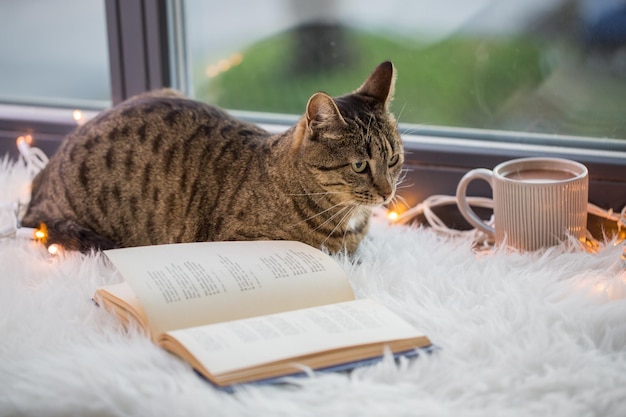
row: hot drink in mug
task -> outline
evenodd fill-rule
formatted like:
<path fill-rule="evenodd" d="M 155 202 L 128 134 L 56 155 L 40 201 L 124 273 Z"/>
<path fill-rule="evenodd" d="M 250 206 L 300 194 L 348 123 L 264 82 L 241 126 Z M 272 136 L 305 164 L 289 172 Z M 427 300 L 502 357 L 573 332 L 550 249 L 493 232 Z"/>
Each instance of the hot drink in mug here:
<path fill-rule="evenodd" d="M 570 235 L 584 241 L 586 234 L 588 187 L 588 171 L 585 166 L 577 162 L 564 159 L 539 157 L 511 160 L 498 165 L 492 170 L 479 168 L 468 172 L 461 180 L 457 188 L 457 202 L 461 213 L 471 225 L 484 232 L 494 239 L 497 244 L 503 244 L 521 250 L 534 250 L 558 244 Z M 469 183 L 477 178 L 489 183 L 493 192 L 494 218 L 494 227 L 487 225 L 476 215 L 467 202 L 466 190 Z"/>

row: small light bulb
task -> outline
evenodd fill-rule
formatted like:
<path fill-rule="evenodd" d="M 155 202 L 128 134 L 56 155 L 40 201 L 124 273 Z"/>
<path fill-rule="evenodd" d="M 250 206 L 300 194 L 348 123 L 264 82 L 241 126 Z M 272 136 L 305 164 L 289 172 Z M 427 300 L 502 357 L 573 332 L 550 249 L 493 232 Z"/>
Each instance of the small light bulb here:
<path fill-rule="evenodd" d="M 395 211 L 389 211 L 387 215 L 387 216 L 390 221 L 394 222 L 399 219 L 399 214 Z"/>
<path fill-rule="evenodd" d="M 48 248 L 48 252 L 52 255 L 57 255 L 60 251 L 60 249 L 58 245 L 56 244 L 51 244 Z"/>
<path fill-rule="evenodd" d="M 79 110 L 74 110 L 72 113 L 72 114 L 73 119 L 78 123 L 76 124 L 80 125 L 84 124 L 85 120 L 84 114 Z"/>
<path fill-rule="evenodd" d="M 28 134 L 17 137 L 16 142 L 17 147 L 21 155 L 26 159 L 28 159 L 30 154 L 30 145 L 32 144 L 33 140 L 32 136 Z"/>
<path fill-rule="evenodd" d="M 33 234 L 35 239 L 41 243 L 45 243 L 47 240 L 48 235 L 47 234 L 47 226 L 43 223 L 41 224 L 40 224 L 39 228 L 36 228 Z"/>
<path fill-rule="evenodd" d="M 33 140 L 32 135 L 28 134 L 27 135 L 23 135 L 18 137 L 16 140 L 18 147 L 22 144 L 29 146 L 32 144 Z"/>

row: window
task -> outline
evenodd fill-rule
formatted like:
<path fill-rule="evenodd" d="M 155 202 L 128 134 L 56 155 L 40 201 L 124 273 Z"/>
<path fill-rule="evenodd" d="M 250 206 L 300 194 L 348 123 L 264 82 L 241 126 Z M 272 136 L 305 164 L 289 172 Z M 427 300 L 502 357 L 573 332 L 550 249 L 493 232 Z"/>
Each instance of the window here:
<path fill-rule="evenodd" d="M 15 145 L 16 137 L 26 134 L 35 136 L 37 146 L 49 154 L 55 151 L 62 136 L 76 125 L 74 110 L 81 109 L 80 118 L 111 105 L 111 89 L 104 3 L 99 0 L 62 0 L 51 2 L 43 0 L 0 1 L 0 96 L 0 158 L 8 153 L 14 156 L 18 153 Z"/>
<path fill-rule="evenodd" d="M 102 109 L 110 105 L 110 92 L 108 56 L 103 2 L 96 0 L 62 0 L 51 2 L 43 0 L 28 0 L 13 2 L 9 1 L 0 3 L 0 87 L 0 102 L 7 104 L 21 104 Z"/>
<path fill-rule="evenodd" d="M 626 25 L 618 16 L 626 16 L 626 3 L 611 1 L 509 1 L 399 0 L 384 2 L 373 0 L 327 0 L 320 2 L 285 0 L 211 2 L 188 0 L 185 4 L 186 35 L 193 94 L 198 98 L 232 109 L 292 114 L 300 114 L 309 96 L 320 88 L 334 95 L 349 92 L 381 61 L 391 59 L 399 71 L 394 107 L 401 123 L 605 138 L 626 138 L 626 121 L 622 110 L 626 101 Z"/>
<path fill-rule="evenodd" d="M 470 0 L 461 2 L 450 0 L 319 0 L 208 1 L 204 0 L 64 0 L 51 10 L 42 8 L 45 2 L 30 0 L 0 5 L 0 19 L 11 20 L 2 30 L 0 67 L 25 67 L 25 58 L 48 56 L 60 63 L 39 65 L 48 71 L 43 83 L 19 87 L 18 80 L 0 80 L 12 86 L 0 89 L 0 152 L 14 152 L 15 137 L 25 131 L 36 132 L 37 145 L 52 154 L 65 133 L 76 125 L 66 111 L 73 108 L 100 109 L 142 91 L 169 85 L 182 89 L 194 97 L 227 108 L 243 117 L 280 131 L 300 115 L 310 95 L 320 89 L 334 95 L 352 91 L 381 60 L 391 59 L 399 70 L 393 111 L 399 118 L 407 151 L 408 185 L 405 196 L 410 206 L 433 194 L 453 194 L 460 177 L 472 167 L 491 167 L 509 158 L 538 155 L 558 156 L 579 160 L 589 167 L 592 181 L 590 200 L 601 207 L 619 209 L 626 205 L 626 118 L 622 117 L 626 101 L 626 65 L 625 2 L 620 0 Z M 20 41 L 17 50 L 10 54 L 14 32 L 25 33 L 32 42 Z M 23 30 L 32 24 L 55 23 L 38 34 Z M 81 32 L 61 39 L 52 34 L 56 26 L 65 26 L 69 33 Z M 77 87 L 75 93 L 60 92 L 59 85 Z M 489 188 L 478 186 L 471 194 L 489 194 Z M 64 110 L 61 118 L 49 114 Z"/>

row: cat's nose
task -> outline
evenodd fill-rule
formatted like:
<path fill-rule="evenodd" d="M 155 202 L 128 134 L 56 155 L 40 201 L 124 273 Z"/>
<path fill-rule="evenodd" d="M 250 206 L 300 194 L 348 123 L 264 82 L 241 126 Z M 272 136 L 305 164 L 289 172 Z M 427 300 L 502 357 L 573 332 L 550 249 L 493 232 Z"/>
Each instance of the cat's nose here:
<path fill-rule="evenodd" d="M 382 200 L 382 204 L 385 204 L 389 202 L 391 195 L 391 193 L 379 193 L 379 194 L 383 201 Z"/>
<path fill-rule="evenodd" d="M 387 183 L 385 184 L 377 184 L 376 190 L 378 195 L 382 198 L 382 204 L 388 203 L 392 196 L 394 192 L 394 188 L 393 185 Z"/>

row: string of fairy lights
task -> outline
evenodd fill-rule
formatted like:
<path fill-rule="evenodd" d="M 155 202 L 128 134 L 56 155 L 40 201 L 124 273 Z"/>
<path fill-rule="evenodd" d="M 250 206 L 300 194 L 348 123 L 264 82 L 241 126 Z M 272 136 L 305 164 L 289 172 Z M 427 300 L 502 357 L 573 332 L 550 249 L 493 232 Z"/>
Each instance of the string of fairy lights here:
<path fill-rule="evenodd" d="M 423 216 L 431 228 L 440 234 L 452 237 L 463 236 L 469 236 L 477 245 L 488 246 L 487 236 L 477 229 L 465 230 L 450 229 L 445 223 L 435 212 L 435 208 L 447 205 L 456 205 L 456 200 L 455 196 L 433 195 L 413 207 L 389 209 L 383 208 L 375 212 L 376 217 L 381 218 L 390 224 L 404 225 L 413 224 L 417 216 Z M 36 228 L 22 227 L 20 223 L 21 216 L 27 205 L 30 197 L 30 182 L 29 187 L 18 201 L 0 202 L 0 238 L 19 238 L 30 239 L 43 244 L 47 242 L 48 235 L 46 225 L 42 224 Z M 26 134 L 16 137 L 16 144 L 22 162 L 25 166 L 30 181 L 48 164 L 48 158 L 42 150 L 34 146 L 34 139 L 32 134 Z M 616 245 L 626 240 L 626 206 L 619 212 L 604 209 L 589 203 L 588 212 L 599 217 L 605 218 L 616 223 L 618 232 L 615 241 Z M 475 207 L 493 208 L 493 201 L 487 198 L 477 197 L 469 197 L 468 202 Z M 74 110 L 72 116 L 78 125 L 85 123 L 87 119 L 80 110 Z M 62 249 L 59 245 L 51 244 L 47 248 L 51 254 L 56 255 Z"/>
<path fill-rule="evenodd" d="M 9 237 L 14 238 L 31 239 L 42 244 L 46 244 L 48 236 L 47 228 L 44 223 L 35 228 L 24 227 L 20 225 L 20 220 L 30 198 L 30 183 L 29 188 L 17 201 L 4 202 L 0 200 L 0 239 Z M 21 161 L 25 164 L 28 177 L 31 181 L 48 163 L 48 157 L 41 149 L 33 146 L 34 139 L 32 134 L 27 133 L 16 137 L 16 146 L 19 152 Z M 78 126 L 83 125 L 89 119 L 83 111 L 77 109 L 72 111 L 71 116 Z M 47 247 L 49 254 L 56 255 L 61 250 L 60 245 L 52 244 Z"/>
<path fill-rule="evenodd" d="M 24 200 L 9 202 L 0 202 L 0 212 L 9 213 L 2 216 L 3 221 L 0 225 L 0 238 L 12 237 L 33 239 L 38 242 L 45 244 L 47 240 L 47 228 L 45 224 L 42 224 L 37 228 L 22 227 L 20 223 L 21 213 L 29 202 Z M 29 178 L 32 180 L 38 172 L 46 166 L 48 158 L 41 149 L 31 146 L 33 141 L 32 135 L 29 134 L 20 136 L 16 140 L 16 144 L 21 158 L 25 165 Z M 53 255 L 58 253 L 60 249 L 58 246 L 53 244 L 48 246 L 48 251 Z"/>

